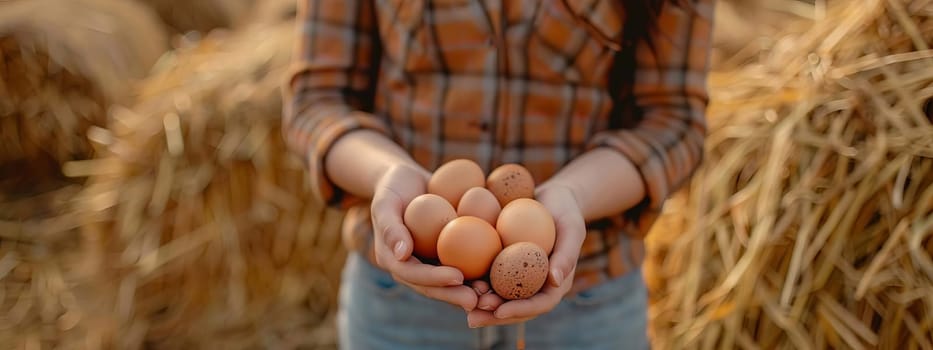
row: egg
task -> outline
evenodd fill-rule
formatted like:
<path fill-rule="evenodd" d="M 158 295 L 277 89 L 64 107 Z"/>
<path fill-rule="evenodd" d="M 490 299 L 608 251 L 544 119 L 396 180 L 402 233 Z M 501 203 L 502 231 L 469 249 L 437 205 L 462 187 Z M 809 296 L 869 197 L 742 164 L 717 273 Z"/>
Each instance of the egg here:
<path fill-rule="evenodd" d="M 528 242 L 521 242 L 509 246 L 503 249 L 494 260 L 490 272 L 490 284 L 497 295 L 505 299 L 512 300 L 529 298 L 538 292 L 543 286 L 547 279 L 549 266 L 547 255 L 538 245 Z"/>
<path fill-rule="evenodd" d="M 473 161 L 466 159 L 457 159 L 446 163 L 437 168 L 429 180 L 427 187 L 429 193 L 440 195 L 446 199 L 455 207 L 457 207 L 461 198 L 466 191 L 474 187 L 483 187 L 485 184 L 485 174 L 481 167 Z"/>
<path fill-rule="evenodd" d="M 460 216 L 472 216 L 480 218 L 486 221 L 491 225 L 495 225 L 501 209 L 500 205 L 495 196 L 489 191 L 482 187 L 474 187 L 465 192 L 461 199 L 457 208 L 457 214 Z"/>
<path fill-rule="evenodd" d="M 493 261 L 502 249 L 502 245 L 499 236 L 494 227 L 482 219 L 470 216 L 461 216 L 449 222 L 440 233 L 437 243 L 437 251 L 439 260 L 442 265 L 454 267 L 460 270 L 463 274 L 465 281 L 478 279 L 486 275 Z"/>
<path fill-rule="evenodd" d="M 437 257 L 437 244 L 439 235 L 445 225 L 457 217 L 456 210 L 447 200 L 440 196 L 433 194 L 423 194 L 413 199 L 407 206 L 403 216 L 404 223 L 412 235 L 413 243 L 413 252 L 417 257 L 433 259 Z"/>
<path fill-rule="evenodd" d="M 515 199 L 524 198 L 534 199 L 535 182 L 530 172 L 524 167 L 518 164 L 509 163 L 499 166 L 491 172 L 486 180 L 486 188 L 492 192 L 498 200 L 502 208 Z"/>
<path fill-rule="evenodd" d="M 533 199 L 519 198 L 509 203 L 501 210 L 495 226 L 505 247 L 521 242 L 529 242 L 537 244 L 549 255 L 556 240 L 556 229 L 553 217 L 543 204 Z"/>

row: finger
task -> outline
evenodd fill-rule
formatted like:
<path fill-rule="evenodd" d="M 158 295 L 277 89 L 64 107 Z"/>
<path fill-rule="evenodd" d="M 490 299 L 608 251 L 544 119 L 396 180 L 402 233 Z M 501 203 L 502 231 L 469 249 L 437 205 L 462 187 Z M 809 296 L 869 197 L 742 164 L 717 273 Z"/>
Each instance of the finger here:
<path fill-rule="evenodd" d="M 569 275 L 576 265 L 583 242 L 585 238 L 585 223 L 578 213 L 564 215 L 556 221 L 558 234 L 557 235 L 554 249 L 549 259 L 550 274 L 548 280 L 550 284 L 555 287 L 559 287 L 561 283 Z"/>
<path fill-rule="evenodd" d="M 405 205 L 399 196 L 393 192 L 388 191 L 382 191 L 378 197 L 373 199 L 372 208 L 372 218 L 377 236 L 376 244 L 383 244 L 383 250 L 387 249 L 392 252 L 392 256 L 398 261 L 404 261 L 410 256 L 413 246 L 411 235 L 407 228 L 404 224 L 402 218 Z"/>
<path fill-rule="evenodd" d="M 451 287 L 430 287 L 407 284 L 402 282 L 417 292 L 429 298 L 438 300 L 461 307 L 467 312 L 473 311 L 476 307 L 477 299 L 475 292 L 472 288 L 463 285 Z"/>
<path fill-rule="evenodd" d="M 468 326 L 471 328 L 477 328 L 490 326 L 514 324 L 527 321 L 532 319 L 535 317 L 519 318 L 499 319 L 494 316 L 492 312 L 480 310 L 477 309 L 469 312 L 467 315 Z"/>
<path fill-rule="evenodd" d="M 489 285 L 486 281 L 480 280 L 476 280 L 471 283 L 472 288 L 473 288 L 476 292 L 478 296 L 481 296 L 490 292 L 491 289 Z"/>
<path fill-rule="evenodd" d="M 501 305 L 506 301 L 494 293 L 488 293 L 483 295 L 479 296 L 477 307 L 482 310 L 489 311 L 494 311 Z"/>
<path fill-rule="evenodd" d="M 408 260 L 403 262 L 390 262 L 388 268 L 394 278 L 399 281 L 421 286 L 432 287 L 458 286 L 463 285 L 464 278 L 462 272 L 455 268 L 447 266 L 435 266 L 421 263 L 417 258 L 412 257 Z"/>
<path fill-rule="evenodd" d="M 545 286 L 540 292 L 529 298 L 517 300 L 509 301 L 497 307 L 494 313 L 495 317 L 501 319 L 533 317 L 548 312 L 554 308 L 561 300 L 565 294 L 569 291 L 572 284 L 574 270 L 571 270 L 567 277 L 561 283 L 561 287 Z"/>
<path fill-rule="evenodd" d="M 509 301 L 498 306 L 494 312 L 494 317 L 498 319 L 503 319 L 529 317 L 545 313 L 554 308 L 560 302 L 560 288 L 551 287 L 541 293 L 527 299 Z"/>

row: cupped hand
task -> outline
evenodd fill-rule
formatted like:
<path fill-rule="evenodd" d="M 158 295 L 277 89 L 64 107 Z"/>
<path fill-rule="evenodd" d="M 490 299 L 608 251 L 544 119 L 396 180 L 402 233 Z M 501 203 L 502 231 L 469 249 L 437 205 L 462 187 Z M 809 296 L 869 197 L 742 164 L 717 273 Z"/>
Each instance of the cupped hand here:
<path fill-rule="evenodd" d="M 425 193 L 430 174 L 422 168 L 406 165 L 400 165 L 392 168 L 381 177 L 375 188 L 371 210 L 375 237 L 374 244 L 376 263 L 391 274 L 395 280 L 425 296 L 459 306 L 468 312 L 475 308 L 478 298 L 476 292 L 470 287 L 463 285 L 464 275 L 454 267 L 426 265 L 412 255 L 413 243 L 411 234 L 404 224 L 403 217 L 405 209 L 414 198 Z"/>
<path fill-rule="evenodd" d="M 471 328 L 518 323 L 532 319 L 553 309 L 570 290 L 572 285 L 577 261 L 585 235 L 585 222 L 580 208 L 570 188 L 543 184 L 536 193 L 536 199 L 548 209 L 554 218 L 556 227 L 556 237 L 555 246 L 549 260 L 550 270 L 547 282 L 539 292 L 530 298 L 510 301 L 504 300 L 493 292 L 487 282 L 479 281 L 473 283 L 474 292 L 478 297 L 476 310 L 468 312 L 468 323 Z"/>

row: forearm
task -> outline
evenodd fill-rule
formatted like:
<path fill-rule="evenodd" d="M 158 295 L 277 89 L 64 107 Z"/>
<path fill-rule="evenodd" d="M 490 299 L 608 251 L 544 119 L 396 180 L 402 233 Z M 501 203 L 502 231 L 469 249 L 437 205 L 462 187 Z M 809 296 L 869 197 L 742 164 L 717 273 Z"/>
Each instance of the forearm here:
<path fill-rule="evenodd" d="M 646 194 L 645 186 L 640 174 L 632 162 L 619 152 L 606 148 L 596 148 L 581 155 L 568 164 L 552 177 L 540 186 L 543 190 L 549 187 L 566 187 L 572 191 L 585 220 L 589 221 L 617 214 L 633 207 L 643 200 Z"/>
<path fill-rule="evenodd" d="M 359 130 L 348 133 L 335 142 L 327 154 L 325 162 L 325 171 L 333 183 L 347 192 L 362 198 L 371 198 L 378 182 L 383 175 L 394 166 L 407 165 L 424 172 L 423 168 L 418 164 L 397 144 L 378 132 L 367 130 Z"/>
<path fill-rule="evenodd" d="M 652 35 L 651 42 L 657 45 L 652 49 L 642 41 L 635 52 L 635 80 L 630 93 L 642 112 L 639 124 L 628 128 L 605 130 L 594 135 L 588 146 L 590 150 L 569 164 L 548 182 L 571 188 L 586 221 L 617 215 L 635 208 L 644 209 L 631 212 L 638 227 L 643 231 L 650 227 L 654 213 L 661 208 L 666 198 L 689 181 L 693 173 L 702 161 L 706 129 L 705 114 L 708 98 L 706 82 L 714 0 L 699 0 L 689 8 L 671 5 L 663 7 L 657 22 L 662 24 Z"/>

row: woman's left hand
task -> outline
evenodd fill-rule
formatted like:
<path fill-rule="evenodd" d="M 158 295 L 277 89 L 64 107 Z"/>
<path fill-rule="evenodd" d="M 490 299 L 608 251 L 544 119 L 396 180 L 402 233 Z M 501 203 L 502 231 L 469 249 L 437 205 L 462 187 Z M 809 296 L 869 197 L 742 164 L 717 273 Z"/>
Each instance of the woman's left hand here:
<path fill-rule="evenodd" d="M 506 301 L 495 294 L 487 283 L 482 281 L 474 282 L 473 287 L 479 295 L 477 307 L 467 315 L 470 328 L 519 323 L 532 319 L 553 309 L 570 290 L 573 282 L 576 265 L 585 235 L 585 224 L 580 207 L 572 191 L 569 187 L 544 183 L 536 192 L 536 199 L 548 209 L 554 218 L 556 230 L 556 239 L 554 248 L 549 260 L 550 270 L 547 282 L 537 294 L 527 299 Z"/>

